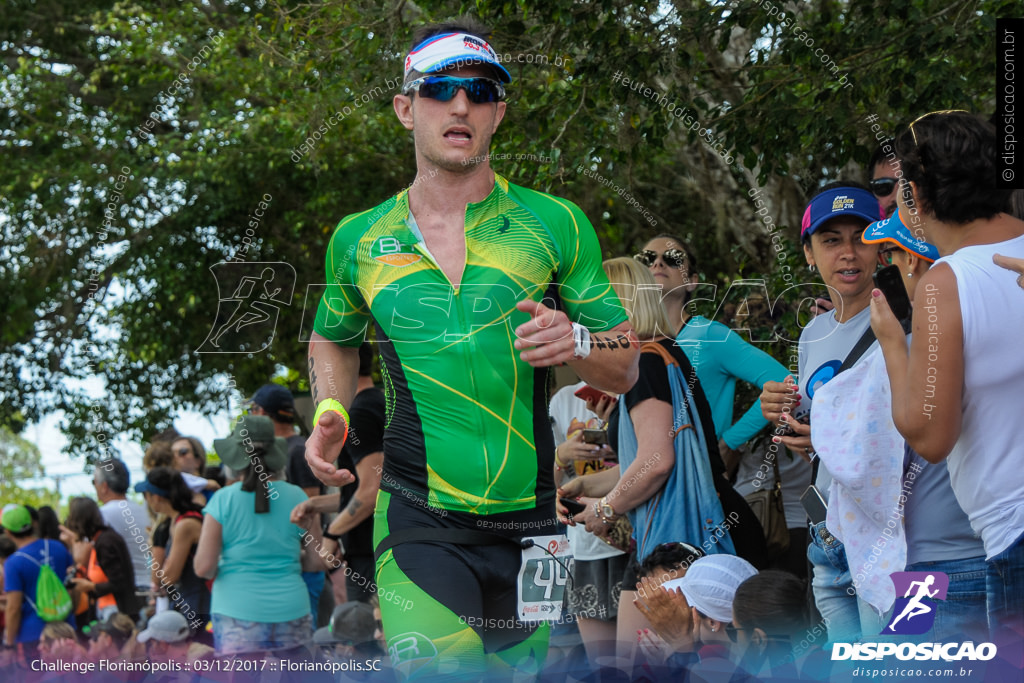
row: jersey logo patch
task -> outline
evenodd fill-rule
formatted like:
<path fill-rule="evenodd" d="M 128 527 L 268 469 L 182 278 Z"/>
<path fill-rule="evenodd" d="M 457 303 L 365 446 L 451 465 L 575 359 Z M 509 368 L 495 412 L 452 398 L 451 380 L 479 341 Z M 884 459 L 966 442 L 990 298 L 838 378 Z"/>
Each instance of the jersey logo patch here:
<path fill-rule="evenodd" d="M 502 216 L 503 224 L 497 229 L 500 234 L 506 233 L 510 228 L 510 222 L 507 216 L 504 215 Z"/>
<path fill-rule="evenodd" d="M 370 255 L 374 260 L 387 265 L 397 267 L 404 267 L 415 263 L 421 260 L 422 256 L 414 251 L 413 245 L 404 244 L 394 237 L 386 236 L 377 239 L 371 248 Z"/>

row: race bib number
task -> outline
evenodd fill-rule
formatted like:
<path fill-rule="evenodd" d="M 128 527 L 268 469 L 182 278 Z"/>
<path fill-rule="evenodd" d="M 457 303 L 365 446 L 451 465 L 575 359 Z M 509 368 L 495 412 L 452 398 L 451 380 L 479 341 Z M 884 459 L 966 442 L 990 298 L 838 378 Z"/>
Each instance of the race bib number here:
<path fill-rule="evenodd" d="M 522 556 L 522 562 L 518 577 L 518 618 L 524 622 L 556 621 L 561 618 L 565 588 L 573 562 L 566 535 L 550 535 L 523 538 L 533 541 L 534 545 L 524 550 Z"/>

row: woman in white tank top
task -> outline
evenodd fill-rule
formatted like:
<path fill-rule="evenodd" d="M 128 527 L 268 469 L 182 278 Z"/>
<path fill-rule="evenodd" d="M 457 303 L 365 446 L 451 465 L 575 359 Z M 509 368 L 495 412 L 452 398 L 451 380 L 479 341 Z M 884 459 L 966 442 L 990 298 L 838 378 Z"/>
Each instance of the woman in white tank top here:
<path fill-rule="evenodd" d="M 883 351 L 892 390 L 893 420 L 910 446 L 930 463 L 947 459 L 953 491 L 984 544 L 988 569 L 986 578 L 988 619 L 994 640 L 1024 626 L 1024 474 L 1024 422 L 1021 418 L 1021 390 L 1024 385 L 1024 355 L 1019 347 L 1024 325 L 1024 300 L 1013 273 L 992 262 L 996 253 L 1012 258 L 1024 258 L 1024 223 L 1008 214 L 1010 190 L 999 189 L 998 145 L 995 127 L 966 111 L 926 113 L 897 138 L 896 148 L 904 170 L 899 202 L 917 236 L 935 245 L 942 256 L 918 284 L 911 347 L 878 289 L 872 292 L 871 321 Z"/>

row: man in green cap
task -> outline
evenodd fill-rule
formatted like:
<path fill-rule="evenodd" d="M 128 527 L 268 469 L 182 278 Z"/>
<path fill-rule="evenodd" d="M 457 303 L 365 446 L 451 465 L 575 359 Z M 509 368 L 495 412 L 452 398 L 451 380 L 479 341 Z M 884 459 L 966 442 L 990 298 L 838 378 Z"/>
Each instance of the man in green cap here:
<path fill-rule="evenodd" d="M 46 622 L 39 617 L 36 608 L 36 585 L 43 564 L 49 566 L 58 577 L 63 579 L 74 562 L 69 552 L 61 542 L 47 539 L 40 539 L 34 527 L 31 513 L 23 504 L 5 507 L 0 520 L 4 533 L 14 541 L 17 550 L 4 564 L 4 590 L 6 595 L 5 626 L 3 637 L 4 654 L 8 655 L 19 647 L 26 663 L 38 658 L 38 642 Z M 74 626 L 74 615 L 70 613 L 65 621 Z"/>

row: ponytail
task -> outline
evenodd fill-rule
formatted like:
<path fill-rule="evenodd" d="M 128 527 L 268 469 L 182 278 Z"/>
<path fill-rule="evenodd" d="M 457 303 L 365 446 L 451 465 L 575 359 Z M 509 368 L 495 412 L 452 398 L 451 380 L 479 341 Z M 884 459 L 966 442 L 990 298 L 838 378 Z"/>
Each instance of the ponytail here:
<path fill-rule="evenodd" d="M 253 442 L 252 449 L 248 454 L 250 462 L 244 471 L 241 487 L 243 491 L 255 492 L 254 507 L 254 512 L 258 514 L 268 513 L 270 509 L 270 490 L 269 481 L 271 474 L 266 465 L 266 451 L 268 444 L 261 442 Z"/>

